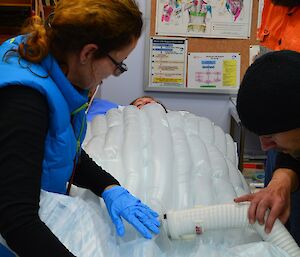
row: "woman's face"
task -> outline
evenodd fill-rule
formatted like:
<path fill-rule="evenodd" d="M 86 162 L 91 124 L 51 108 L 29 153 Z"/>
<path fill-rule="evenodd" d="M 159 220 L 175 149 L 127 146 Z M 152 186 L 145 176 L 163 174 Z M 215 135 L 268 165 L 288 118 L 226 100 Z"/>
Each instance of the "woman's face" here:
<path fill-rule="evenodd" d="M 116 63 L 120 63 L 123 62 L 136 46 L 138 40 L 134 40 L 131 44 L 118 51 L 113 51 L 107 54 L 110 56 L 105 56 L 98 59 L 93 59 L 93 51 L 97 50 L 97 46 L 93 45 L 88 45 L 84 47 L 79 56 L 75 56 L 71 57 L 68 63 L 69 71 L 67 76 L 71 83 L 77 87 L 84 89 L 90 90 L 96 88 L 103 80 L 111 75 L 118 73 L 118 68 Z"/>

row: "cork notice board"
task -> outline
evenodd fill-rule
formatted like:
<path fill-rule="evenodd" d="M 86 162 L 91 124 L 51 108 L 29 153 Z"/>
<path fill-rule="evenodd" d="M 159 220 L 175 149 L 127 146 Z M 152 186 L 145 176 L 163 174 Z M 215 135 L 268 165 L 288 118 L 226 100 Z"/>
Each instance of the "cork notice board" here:
<path fill-rule="evenodd" d="M 153 62 L 152 58 L 153 40 L 161 38 L 161 37 L 169 39 L 180 39 L 187 40 L 187 57 L 191 54 L 216 53 L 238 53 L 240 56 L 239 78 L 241 79 L 249 65 L 249 50 L 251 45 L 259 45 L 256 37 L 258 14 L 258 9 L 259 5 L 258 0 L 253 0 L 252 5 L 252 13 L 250 10 L 251 19 L 250 36 L 243 39 L 230 38 L 202 37 L 198 37 L 194 35 L 190 36 L 165 35 L 157 35 L 156 31 L 157 31 L 156 17 L 157 1 L 163 2 L 163 0 L 153 0 L 147 1 L 146 14 L 146 35 L 145 68 L 145 73 L 144 90 L 147 91 L 183 92 L 196 93 L 230 94 L 235 94 L 238 90 L 238 86 L 233 88 L 229 87 L 225 89 L 223 88 L 193 88 L 188 86 L 189 82 L 188 71 L 191 67 L 188 67 L 188 60 L 186 63 L 186 73 L 183 87 L 165 86 L 158 86 L 152 83 L 152 71 L 151 66 Z M 244 0 L 245 2 L 250 0 Z"/>

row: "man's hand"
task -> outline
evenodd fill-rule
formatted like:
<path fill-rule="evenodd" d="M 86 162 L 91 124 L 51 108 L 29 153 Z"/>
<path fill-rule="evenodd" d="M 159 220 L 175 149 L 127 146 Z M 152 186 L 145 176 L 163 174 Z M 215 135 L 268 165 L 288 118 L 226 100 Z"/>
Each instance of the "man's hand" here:
<path fill-rule="evenodd" d="M 250 206 L 248 212 L 248 217 L 251 224 L 252 224 L 257 220 L 261 225 L 265 224 L 265 229 L 266 233 L 270 233 L 276 219 L 279 218 L 283 225 L 288 220 L 290 213 L 290 193 L 294 190 L 297 185 L 298 181 L 297 176 L 294 171 L 287 169 L 279 169 L 275 171 L 272 179 L 268 186 L 256 193 L 252 194 L 244 195 L 233 200 L 238 203 L 240 202 L 251 201 Z M 270 211 L 266 216 L 266 213 L 268 210 Z"/>

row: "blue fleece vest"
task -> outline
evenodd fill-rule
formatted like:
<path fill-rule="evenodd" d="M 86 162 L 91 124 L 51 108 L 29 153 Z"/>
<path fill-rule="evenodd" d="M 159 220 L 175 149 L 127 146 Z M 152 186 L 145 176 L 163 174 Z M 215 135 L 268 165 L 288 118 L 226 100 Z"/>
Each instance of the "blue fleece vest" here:
<path fill-rule="evenodd" d="M 49 126 L 45 141 L 45 145 L 42 176 L 41 181 L 41 188 L 47 191 L 66 194 L 66 184 L 69 180 L 72 172 L 74 159 L 80 153 L 80 147 L 85 135 L 86 129 L 85 108 L 87 101 L 87 92 L 80 93 L 72 86 L 63 73 L 53 57 L 49 55 L 39 64 L 33 64 L 21 59 L 17 53 L 8 50 L 17 49 L 19 44 L 26 39 L 24 36 L 19 36 L 3 43 L 0 47 L 0 87 L 12 85 L 28 86 L 37 90 L 45 96 L 48 102 L 49 110 Z"/>

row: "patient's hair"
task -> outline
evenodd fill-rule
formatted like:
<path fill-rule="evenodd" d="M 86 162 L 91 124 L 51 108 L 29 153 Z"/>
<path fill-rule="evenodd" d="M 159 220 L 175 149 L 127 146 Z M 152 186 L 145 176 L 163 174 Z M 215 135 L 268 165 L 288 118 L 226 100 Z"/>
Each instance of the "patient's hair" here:
<path fill-rule="evenodd" d="M 130 105 L 133 105 L 139 107 L 138 102 L 140 100 L 146 99 L 150 99 L 155 102 L 161 105 L 164 109 L 166 113 L 168 112 L 165 106 L 158 100 L 151 96 L 145 95 L 143 96 L 142 96 L 138 98 L 137 98 L 130 103 Z M 145 103 L 143 104 L 141 105 L 143 106 L 147 104 L 149 103 Z"/>

